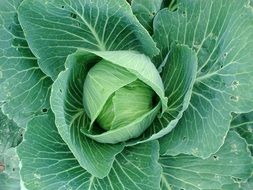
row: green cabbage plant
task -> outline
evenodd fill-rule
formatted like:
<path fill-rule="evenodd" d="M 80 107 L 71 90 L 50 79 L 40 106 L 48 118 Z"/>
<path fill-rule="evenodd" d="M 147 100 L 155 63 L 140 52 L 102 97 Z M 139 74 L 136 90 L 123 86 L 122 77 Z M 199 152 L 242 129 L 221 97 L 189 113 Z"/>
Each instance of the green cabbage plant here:
<path fill-rule="evenodd" d="M 0 0 L 0 186 L 0 190 L 170 190 L 253 190 L 253 185 L 253 41 L 253 13 L 252 2 L 247 0 L 67 0 Z"/>

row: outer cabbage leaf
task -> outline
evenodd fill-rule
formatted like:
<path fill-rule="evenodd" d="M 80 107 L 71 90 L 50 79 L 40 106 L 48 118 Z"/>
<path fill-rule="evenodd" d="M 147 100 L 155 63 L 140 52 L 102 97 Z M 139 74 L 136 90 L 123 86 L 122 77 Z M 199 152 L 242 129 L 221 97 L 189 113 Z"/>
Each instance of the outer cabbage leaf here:
<path fill-rule="evenodd" d="M 88 117 L 85 112 L 82 101 L 83 85 L 85 78 L 89 69 L 99 58 L 92 54 L 85 53 L 87 54 L 79 54 L 75 56 L 70 56 L 67 61 L 66 70 L 60 73 L 52 88 L 51 99 L 51 106 L 56 118 L 55 122 L 59 132 L 64 141 L 65 141 L 76 158 L 79 161 L 80 165 L 94 175 L 101 178 L 106 176 L 111 168 L 115 155 L 122 151 L 123 147 L 123 144 L 112 145 L 99 143 L 82 134 L 81 129 L 82 127 L 89 126 L 90 122 Z"/>
<path fill-rule="evenodd" d="M 242 188 L 241 186 L 242 190 L 251 190 L 251 189 L 253 186 L 253 177 L 249 178 L 247 182 L 242 184 Z M 240 190 L 240 189 L 239 188 L 239 190 Z"/>
<path fill-rule="evenodd" d="M 4 166 L 1 165 L 1 162 L 0 164 L 0 189 L 3 190 L 18 190 L 20 189 L 20 185 L 19 166 L 19 160 L 18 156 L 16 152 L 16 148 L 8 148 L 4 153 L 4 154 L 1 153 L 0 159 L 0 163 L 1 161 L 1 157 L 3 157 Z M 2 171 L 1 172 L 1 168 L 2 166 L 4 170 Z"/>
<path fill-rule="evenodd" d="M 243 183 L 250 177 L 253 170 L 253 161 L 249 151 L 247 147 L 247 143 L 235 132 L 229 132 L 224 144 L 220 149 L 220 150 L 208 158 L 204 159 L 199 158 L 189 155 L 168 156 L 164 156 L 160 157 L 160 162 L 163 168 L 162 181 L 162 187 L 166 188 L 166 184 L 170 184 L 181 189 L 192 190 L 206 190 L 210 189 L 219 190 L 225 190 L 223 186 L 228 186 L 227 183 L 231 187 L 238 187 L 239 182 Z"/>
<path fill-rule="evenodd" d="M 253 127 L 253 112 L 247 112 L 249 113 L 236 114 L 235 113 L 231 122 L 231 128 L 234 129 L 239 128 L 237 127 L 242 128 L 249 128 Z"/>
<path fill-rule="evenodd" d="M 36 115 L 44 114 L 49 108 L 49 96 L 51 81 L 51 79 L 43 74 L 39 68 L 36 59 L 31 52 L 28 46 L 22 30 L 19 24 L 17 10 L 21 0 L 10 1 L 8 0 L 1 0 L 0 3 L 0 101 L 3 112 L 16 122 L 20 126 L 25 127 L 27 121 Z"/>
<path fill-rule="evenodd" d="M 12 120 L 8 119 L 8 117 L 2 113 L 1 109 L 0 111 L 0 157 L 4 152 L 4 151 L 12 147 L 15 147 L 21 142 L 24 131 L 24 129 L 17 126 L 17 124 Z"/>
<path fill-rule="evenodd" d="M 113 166 L 108 176 L 102 179 L 97 178 L 86 171 L 81 167 L 73 155 L 72 152 L 61 138 L 54 123 L 54 119 L 52 115 L 45 115 L 33 119 L 28 125 L 24 140 L 18 148 L 18 153 L 21 160 L 21 175 L 24 185 L 28 189 L 36 190 L 51 189 L 73 189 L 77 190 L 81 189 L 100 190 L 133 189 L 144 190 L 148 189 L 153 190 L 159 190 L 161 168 L 158 163 L 159 149 L 158 143 L 155 141 L 127 148 L 122 152 L 116 156 Z"/>
<path fill-rule="evenodd" d="M 1 110 L 0 111 L 0 189 L 7 190 L 15 190 L 20 188 L 19 182 L 19 161 L 18 157 L 16 153 L 16 149 L 15 147 L 21 142 L 23 133 L 23 129 L 17 126 L 16 123 L 11 120 L 10 120 L 3 114 Z"/>
<path fill-rule="evenodd" d="M 210 0 L 206 1 L 198 0 L 180 0 L 178 4 L 178 10 L 174 12 L 165 9 L 160 12 L 155 19 L 155 33 L 154 38 L 158 45 L 161 51 L 160 57 L 161 61 L 167 54 L 173 43 L 187 44 L 190 48 L 194 49 L 197 54 L 198 60 L 198 68 L 197 77 L 193 89 L 190 105 L 179 122 L 176 128 L 161 141 L 162 152 L 171 155 L 176 155 L 181 153 L 192 154 L 199 157 L 206 158 L 219 149 L 223 143 L 229 128 L 231 118 L 230 112 L 246 112 L 251 110 L 253 106 L 253 87 L 252 83 L 253 79 L 253 66 L 252 62 L 253 56 L 253 32 L 252 11 L 247 0 Z"/>
<path fill-rule="evenodd" d="M 249 178 L 246 182 L 241 182 L 239 181 L 238 183 L 228 184 L 223 186 L 222 189 L 223 190 L 252 190 L 253 184 L 253 177 Z"/>
<path fill-rule="evenodd" d="M 146 31 L 133 15 L 129 4 L 124 0 L 93 0 L 95 1 L 85 0 L 80 1 L 72 0 L 55 0 L 51 1 L 39 0 L 25 0 L 20 7 L 19 12 L 19 19 L 26 35 L 26 38 L 33 52 L 39 59 L 39 64 L 42 70 L 48 75 L 55 79 L 60 71 L 64 69 L 64 63 L 67 56 L 72 53 L 78 48 L 86 48 L 92 50 L 137 50 L 150 56 L 156 55 L 158 51 L 152 39 Z"/>
<path fill-rule="evenodd" d="M 164 0 L 148 0 L 150 1 L 144 0 L 133 0 L 131 3 L 131 7 L 133 12 L 142 25 L 144 26 L 149 33 L 153 33 L 153 19 L 156 14 L 161 8 L 163 1 Z"/>
<path fill-rule="evenodd" d="M 247 141 L 249 149 L 251 150 L 251 154 L 253 155 L 253 112 L 248 112 L 250 113 L 236 114 L 233 118 L 233 119 L 231 123 L 231 129 L 236 131 Z"/>

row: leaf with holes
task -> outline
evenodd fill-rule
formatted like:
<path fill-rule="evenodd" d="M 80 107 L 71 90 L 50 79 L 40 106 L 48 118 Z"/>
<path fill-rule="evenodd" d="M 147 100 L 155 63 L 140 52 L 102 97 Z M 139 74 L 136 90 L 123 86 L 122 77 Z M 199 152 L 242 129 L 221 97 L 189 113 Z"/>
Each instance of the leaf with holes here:
<path fill-rule="evenodd" d="M 155 141 L 133 147 L 127 148 L 122 152 L 116 156 L 115 161 L 109 174 L 105 178 L 100 179 L 92 175 L 81 167 L 71 151 L 61 138 L 54 123 L 54 118 L 50 116 L 42 116 L 34 119 L 28 124 L 28 128 L 24 138 L 25 140 L 18 149 L 18 153 L 21 158 L 22 167 L 20 172 L 24 181 L 24 185 L 29 189 L 35 190 L 46 189 L 95 189 L 99 190 L 110 189 L 146 189 L 155 190 L 159 189 L 160 175 L 161 169 L 158 163 L 158 159 L 159 155 L 158 150 L 158 142 Z M 32 150 L 30 147 L 31 143 L 33 146 Z"/>
<path fill-rule="evenodd" d="M 175 127 L 182 116 L 183 112 L 187 109 L 190 99 L 194 82 L 196 78 L 197 64 L 197 58 L 195 52 L 188 47 L 184 45 L 174 45 L 168 53 L 164 60 L 162 65 L 158 69 L 162 78 L 165 90 L 165 95 L 168 99 L 167 108 L 163 115 L 156 117 L 151 125 L 139 138 L 128 141 L 130 145 L 135 144 L 146 142 L 151 140 L 158 139 L 167 134 Z"/>
<path fill-rule="evenodd" d="M 19 165 L 19 160 L 18 156 L 16 152 L 16 148 L 8 148 L 4 153 L 4 154 L 1 153 L 0 159 L 0 189 L 7 190 L 19 190 L 20 188 L 20 184 Z M 3 163 L 1 160 L 2 159 L 1 157 L 3 157 Z"/>
<path fill-rule="evenodd" d="M 93 0 L 95 1 L 85 0 L 80 1 L 72 0 L 55 0 L 51 1 L 37 0 L 25 0 L 19 9 L 19 18 L 30 47 L 35 55 L 39 58 L 39 64 L 42 70 L 54 79 L 60 71 L 64 69 L 64 61 L 68 55 L 72 53 L 78 48 L 86 48 L 92 50 L 138 50 L 152 57 L 159 52 L 146 30 L 139 24 L 137 20 L 132 14 L 131 9 L 125 0 L 114 0 L 110 1 L 104 0 Z"/>
<path fill-rule="evenodd" d="M 249 149 L 251 150 L 252 156 L 253 154 L 253 112 L 249 112 L 249 113 L 238 114 L 234 115 L 233 119 L 231 122 L 231 130 L 235 130 L 237 132 L 247 141 Z"/>
<path fill-rule="evenodd" d="M 219 149 L 223 143 L 229 128 L 231 118 L 230 112 L 245 112 L 250 111 L 253 107 L 253 86 L 251 81 L 253 81 L 253 66 L 252 61 L 253 35 L 252 10 L 249 5 L 247 0 L 211 0 L 205 1 L 197 0 L 195 1 L 179 0 L 178 10 L 172 12 L 167 9 L 161 10 L 155 20 L 155 27 L 154 38 L 161 50 L 160 59 L 164 58 L 174 43 L 185 44 L 194 49 L 197 54 L 198 60 L 198 68 L 197 77 L 194 85 L 190 104 L 177 126 L 171 133 L 160 141 L 163 154 L 176 155 L 180 153 L 192 154 L 204 158 L 208 157 Z"/>
<path fill-rule="evenodd" d="M 249 151 L 245 142 L 236 132 L 229 132 L 224 144 L 219 151 L 212 155 L 208 158 L 204 160 L 190 155 L 183 155 L 183 154 L 176 156 L 164 156 L 160 157 L 160 162 L 163 168 L 162 181 L 162 186 L 166 187 L 166 184 L 171 184 L 176 187 L 183 189 L 192 190 L 200 190 L 215 189 L 219 190 L 223 189 L 223 186 L 227 186 L 227 184 L 234 184 L 235 187 L 237 185 L 233 182 L 241 183 L 245 182 L 250 175 L 253 169 L 253 161 Z"/>
<path fill-rule="evenodd" d="M 17 0 L 0 0 L 0 189 L 54 190 L 121 190 L 126 189 L 149 190 L 239 190 L 252 189 L 253 160 L 252 156 L 253 66 L 253 21 L 252 0 Z"/>
<path fill-rule="evenodd" d="M 44 74 L 40 69 L 37 63 L 37 60 L 30 50 L 21 27 L 19 23 L 17 10 L 21 1 L 21 0 L 12 1 L 2 0 L 0 2 L 0 101 L 3 112 L 16 122 L 21 127 L 25 127 L 27 121 L 37 115 L 44 114 L 45 110 L 49 109 L 49 98 L 51 79 Z"/>
<path fill-rule="evenodd" d="M 16 190 L 20 189 L 20 185 L 19 166 L 19 160 L 16 151 L 16 147 L 22 140 L 23 132 L 24 132 L 23 128 L 18 127 L 16 123 L 9 119 L 3 114 L 1 110 L 0 111 L 0 189 L 7 190 Z"/>
<path fill-rule="evenodd" d="M 142 25 L 146 28 L 149 33 L 153 33 L 153 19 L 158 11 L 161 9 L 163 1 L 161 0 L 153 0 L 149 1 L 141 0 L 133 0 L 131 3 L 131 7 L 134 13 Z"/>

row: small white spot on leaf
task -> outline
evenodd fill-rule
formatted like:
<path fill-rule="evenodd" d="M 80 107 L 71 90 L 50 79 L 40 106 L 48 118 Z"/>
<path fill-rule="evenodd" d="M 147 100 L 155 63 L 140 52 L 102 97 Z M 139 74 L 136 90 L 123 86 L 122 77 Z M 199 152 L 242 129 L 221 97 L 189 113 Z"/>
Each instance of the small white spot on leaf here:
<path fill-rule="evenodd" d="M 231 152 L 235 153 L 237 156 L 238 152 L 237 145 L 236 144 L 232 144 L 231 147 Z"/>
<path fill-rule="evenodd" d="M 236 80 L 234 81 L 233 81 L 231 85 L 233 91 L 234 90 L 240 85 L 240 82 Z"/>
<path fill-rule="evenodd" d="M 193 156 L 194 154 L 198 154 L 199 151 L 198 148 L 193 148 L 192 151 Z"/>
<path fill-rule="evenodd" d="M 6 95 L 7 97 L 11 97 L 11 93 L 9 91 Z"/>
<path fill-rule="evenodd" d="M 41 175 L 37 173 L 34 173 L 34 177 L 37 179 L 41 179 Z"/>
<path fill-rule="evenodd" d="M 221 180 L 221 176 L 220 176 L 216 174 L 215 174 L 214 178 L 219 181 Z"/>

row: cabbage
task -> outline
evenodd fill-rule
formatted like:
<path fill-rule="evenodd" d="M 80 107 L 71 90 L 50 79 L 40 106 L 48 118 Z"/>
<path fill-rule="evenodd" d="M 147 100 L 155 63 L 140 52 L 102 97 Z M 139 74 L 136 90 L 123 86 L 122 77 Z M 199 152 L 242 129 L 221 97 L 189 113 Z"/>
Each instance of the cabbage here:
<path fill-rule="evenodd" d="M 151 190 L 175 190 L 180 189 L 191 190 L 208 189 L 223 190 L 252 189 L 253 185 L 252 139 L 253 107 L 253 26 L 252 3 L 248 0 L 151 0 L 147 1 L 141 0 L 1 0 L 0 7 L 0 190 L 24 189 L 33 190 L 49 189 L 74 190 L 122 190 L 126 189 Z"/>

